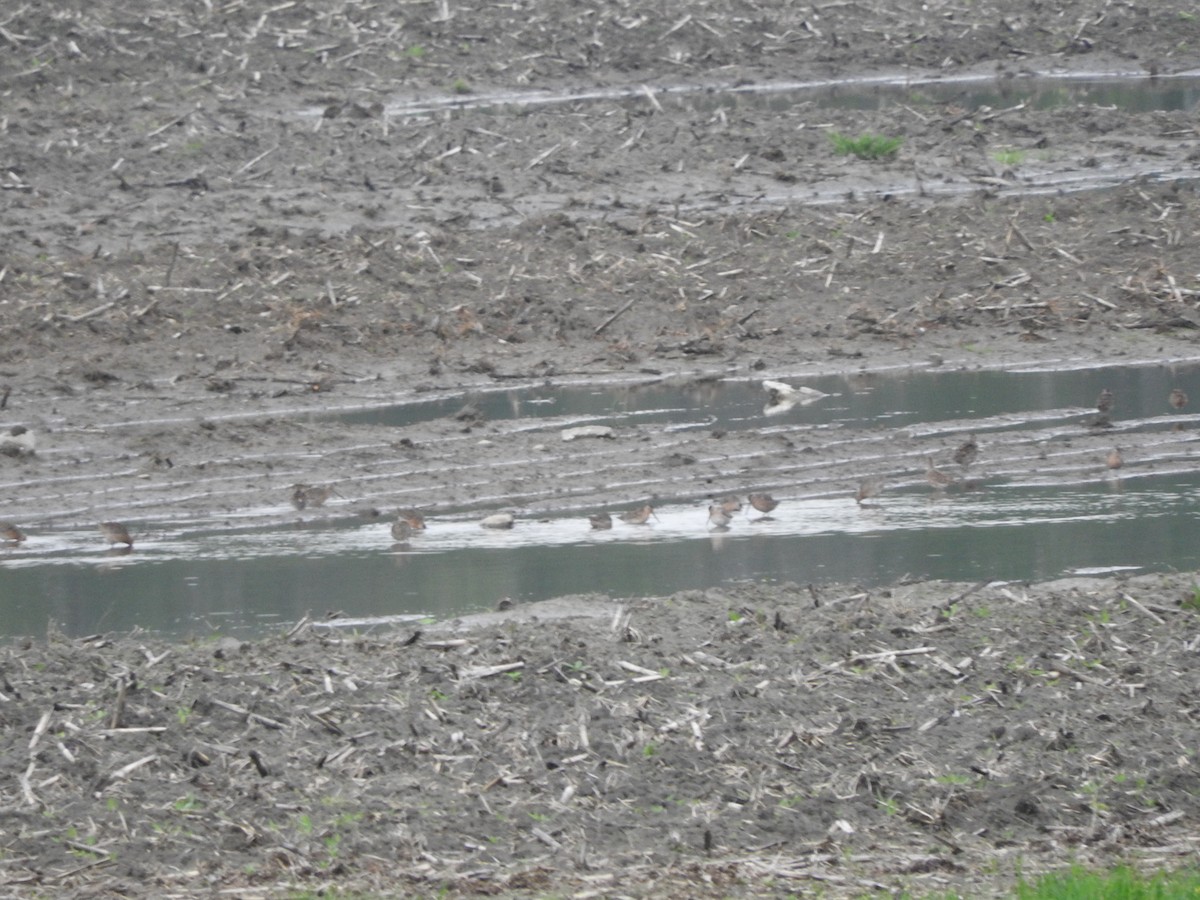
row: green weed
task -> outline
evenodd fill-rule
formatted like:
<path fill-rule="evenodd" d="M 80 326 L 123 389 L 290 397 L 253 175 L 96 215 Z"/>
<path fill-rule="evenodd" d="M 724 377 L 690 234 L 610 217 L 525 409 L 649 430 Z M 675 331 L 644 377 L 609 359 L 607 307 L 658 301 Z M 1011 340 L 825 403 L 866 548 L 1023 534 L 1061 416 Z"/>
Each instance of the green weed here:
<path fill-rule="evenodd" d="M 1180 900 L 1200 896 L 1200 873 L 1185 870 L 1173 873 L 1156 873 L 1151 876 L 1143 875 L 1127 867 L 1119 867 L 1107 872 L 1091 872 L 1076 866 L 1064 872 L 1046 874 L 1031 884 L 1023 882 L 1018 885 L 1015 896 L 1020 900 L 1119 900 Z"/>
<path fill-rule="evenodd" d="M 828 136 L 833 145 L 836 152 L 841 155 L 854 155 L 861 159 L 871 160 L 889 158 L 895 155 L 902 143 L 902 138 L 871 134 L 864 134 L 856 137 L 852 137 L 836 132 L 830 132 Z"/>

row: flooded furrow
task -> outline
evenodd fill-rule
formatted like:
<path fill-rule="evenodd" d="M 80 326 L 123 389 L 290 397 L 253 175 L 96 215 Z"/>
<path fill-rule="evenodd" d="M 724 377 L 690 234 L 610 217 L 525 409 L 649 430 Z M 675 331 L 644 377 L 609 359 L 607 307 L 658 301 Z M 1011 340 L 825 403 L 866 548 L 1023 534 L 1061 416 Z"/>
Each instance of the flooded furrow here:
<path fill-rule="evenodd" d="M 34 496 L 38 514 L 20 518 L 28 539 L 0 550 L 4 613 L 14 631 L 40 630 L 48 616 L 73 629 L 119 628 L 133 622 L 174 632 L 256 628 L 334 610 L 354 617 L 444 615 L 488 607 L 506 595 L 520 602 L 565 593 L 655 594 L 748 578 L 812 581 L 920 577 L 1025 579 L 1110 566 L 1184 568 L 1193 565 L 1200 486 L 1200 415 L 1169 404 L 1171 389 L 1195 384 L 1200 362 L 1168 365 L 1038 372 L 883 372 L 762 382 L 709 380 L 616 387 L 546 385 L 318 416 L 306 412 L 293 426 L 316 443 L 270 461 L 272 484 L 263 487 L 252 460 L 209 460 L 188 474 L 131 467 L 97 485 L 49 471 Z M 338 455 L 341 478 L 324 506 L 297 510 L 289 502 L 302 458 L 314 452 Z M 131 524 L 133 551 L 108 552 L 93 523 L 116 516 Z M 420 508 L 430 526 L 397 545 L 389 525 L 397 507 Z M 405 446 L 403 435 L 416 423 L 446 426 L 435 446 Z M 730 495 L 742 501 L 726 527 L 713 527 L 707 506 Z M 497 531 L 479 527 L 481 516 L 499 509 L 514 513 L 515 528 Z M 770 492 L 780 505 L 766 517 L 744 505 L 751 491 Z M 657 513 L 646 525 L 628 525 L 616 516 L 648 501 Z M 66 444 L 40 461 L 49 470 L 69 468 L 76 449 Z M 562 439 L 580 425 L 610 429 L 611 436 Z M 1107 391 L 1116 398 L 1108 414 L 1083 404 Z M 603 511 L 614 516 L 612 529 L 594 530 L 587 516 Z M 811 389 L 790 405 L 773 394 L 790 387 Z M 860 504 L 855 496 L 865 480 L 874 487 Z M 930 484 L 929 466 L 943 473 L 944 484 Z M 955 460 L 971 442 L 977 458 Z"/>

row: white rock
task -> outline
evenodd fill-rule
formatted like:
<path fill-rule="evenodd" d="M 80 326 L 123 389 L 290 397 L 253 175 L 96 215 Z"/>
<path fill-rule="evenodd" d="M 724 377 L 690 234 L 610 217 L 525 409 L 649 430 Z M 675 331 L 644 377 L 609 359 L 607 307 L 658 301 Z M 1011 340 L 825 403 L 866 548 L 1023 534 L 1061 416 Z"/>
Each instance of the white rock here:
<path fill-rule="evenodd" d="M 486 517 L 479 523 L 482 527 L 494 529 L 512 529 L 516 518 L 510 513 L 497 513 Z"/>
<path fill-rule="evenodd" d="M 564 442 L 586 437 L 597 438 L 610 438 L 614 437 L 614 429 L 608 426 L 591 425 L 562 429 L 561 436 Z"/>
<path fill-rule="evenodd" d="M 798 405 L 808 405 L 830 395 L 820 391 L 804 386 L 796 387 L 785 383 L 768 380 L 764 380 L 761 385 L 768 393 L 768 402 L 764 410 L 765 415 L 777 415 L 787 411 Z"/>

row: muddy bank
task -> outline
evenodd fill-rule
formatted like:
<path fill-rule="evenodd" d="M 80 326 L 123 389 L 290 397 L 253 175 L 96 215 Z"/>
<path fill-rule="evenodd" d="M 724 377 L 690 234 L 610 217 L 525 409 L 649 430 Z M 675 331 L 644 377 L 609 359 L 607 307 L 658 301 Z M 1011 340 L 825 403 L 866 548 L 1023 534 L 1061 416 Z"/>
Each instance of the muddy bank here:
<path fill-rule="evenodd" d="M 448 627 L 372 635 L 314 627 L 257 643 L 225 641 L 165 645 L 138 635 L 39 641 L 1 651 L 5 724 L 7 889 L 19 893 L 235 892 L 239 897 L 279 896 L 289 887 L 523 896 L 582 891 L 653 897 L 684 890 L 694 896 L 763 895 L 811 890 L 852 897 L 878 890 L 1000 892 L 1014 880 L 1070 861 L 1162 867 L 1187 861 L 1196 835 L 1195 706 L 1185 685 L 1194 666 L 1195 576 L 1179 575 L 1027 585 L 916 584 L 880 589 L 746 586 L 630 603 L 596 594 Z"/>

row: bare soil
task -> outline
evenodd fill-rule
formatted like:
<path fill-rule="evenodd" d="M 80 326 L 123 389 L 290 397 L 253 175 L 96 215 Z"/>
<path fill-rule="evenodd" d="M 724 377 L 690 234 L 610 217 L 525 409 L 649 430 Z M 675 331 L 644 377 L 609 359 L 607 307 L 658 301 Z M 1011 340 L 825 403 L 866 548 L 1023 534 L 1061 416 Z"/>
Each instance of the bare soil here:
<path fill-rule="evenodd" d="M 295 415 L 538 382 L 773 377 L 898 367 L 1088 364 L 1193 358 L 1197 308 L 1194 114 L 1099 107 L 976 108 L 961 95 L 882 111 L 712 101 L 710 93 L 655 94 L 664 87 L 758 86 L 828 78 L 1104 71 L 1166 76 L 1193 67 L 1200 23 L 1187 3 L 698 3 L 670 5 L 194 3 L 180 9 L 97 0 L 0 12 L 3 243 L 0 247 L 0 428 L 29 428 L 38 450 L 0 454 L 3 514 L 31 533 L 115 518 L 147 525 L 277 514 L 293 482 L 340 484 L 329 516 L 419 501 L 431 512 L 575 510 L 613 502 L 614 483 L 662 483 L 665 499 L 766 486 L 789 443 L 720 446 L 746 461 L 738 477 L 679 479 L 673 460 L 711 457 L 721 436 L 635 434 L 583 467 L 565 453 L 520 467 L 538 441 L 515 426 L 448 417 L 394 433 L 344 430 Z M 1024 586 L 748 587 L 637 602 L 581 597 L 427 633 L 364 638 L 311 630 L 258 643 L 163 644 L 139 635 L 21 641 L 0 654 L 3 886 L 9 895 L 278 896 L 298 887 L 434 894 L 710 896 L 960 888 L 986 894 L 1066 860 L 1173 865 L 1194 854 L 1197 814 L 1192 575 Z M 828 132 L 902 137 L 896 157 L 871 161 L 835 155 Z M 564 94 L 602 88 L 630 96 L 499 108 L 473 102 L 512 92 Z M 1110 189 L 1057 190 L 1075 177 Z"/>

